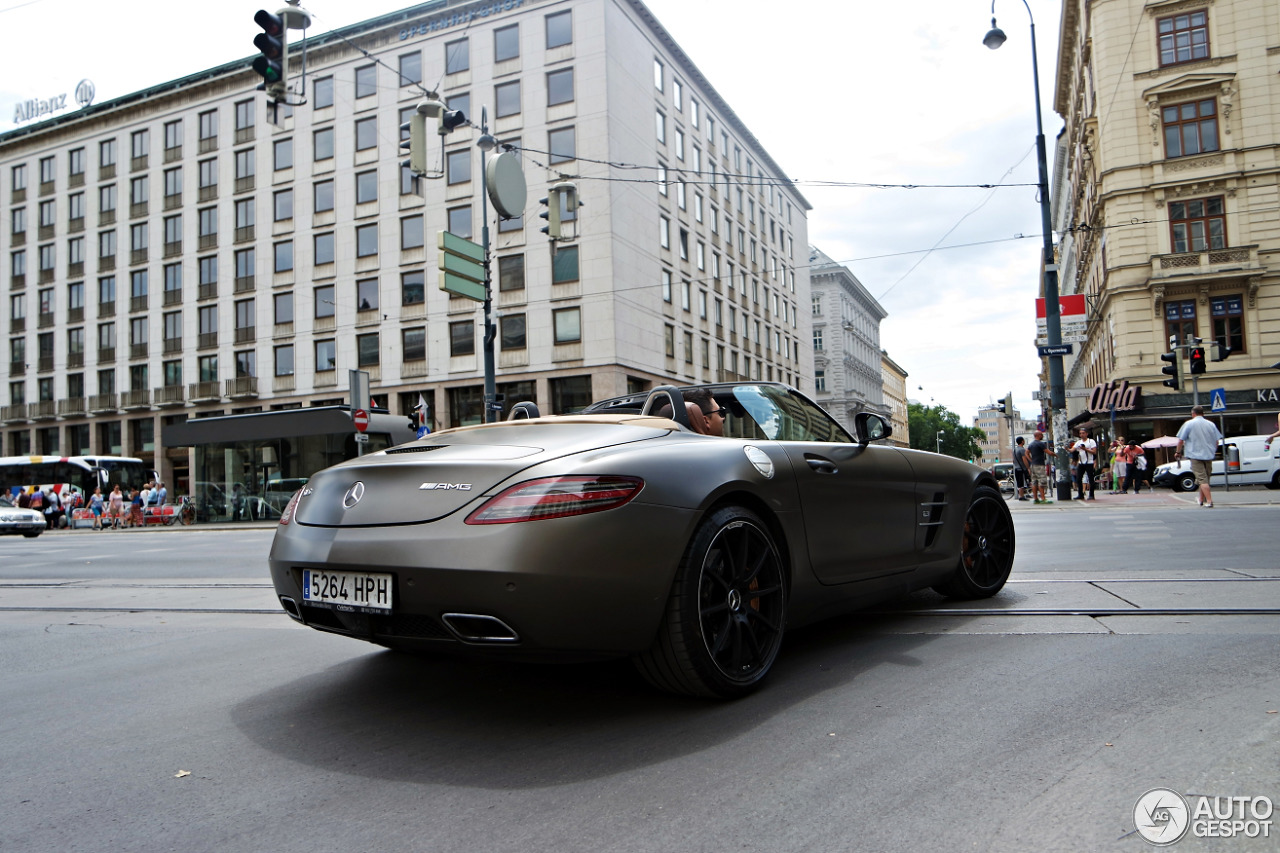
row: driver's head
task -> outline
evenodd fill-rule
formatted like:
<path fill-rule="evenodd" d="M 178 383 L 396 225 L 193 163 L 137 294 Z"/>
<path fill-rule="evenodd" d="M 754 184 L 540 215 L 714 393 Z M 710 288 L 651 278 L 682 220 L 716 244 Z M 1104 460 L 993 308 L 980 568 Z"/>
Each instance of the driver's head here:
<path fill-rule="evenodd" d="M 695 424 L 695 430 L 703 434 L 722 437 L 725 413 L 707 388 L 697 388 L 684 391 L 682 393 L 687 403 L 696 406 L 698 410 L 696 418 L 692 409 L 690 409 L 690 417 L 691 423 Z M 702 429 L 697 426 L 699 421 L 703 424 Z"/>

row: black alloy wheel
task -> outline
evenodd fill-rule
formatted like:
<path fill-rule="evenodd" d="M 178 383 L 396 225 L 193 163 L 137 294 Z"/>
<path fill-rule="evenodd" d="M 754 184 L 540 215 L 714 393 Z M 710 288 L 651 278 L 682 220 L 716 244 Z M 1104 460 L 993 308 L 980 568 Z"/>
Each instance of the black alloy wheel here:
<path fill-rule="evenodd" d="M 652 648 L 635 660 L 640 671 L 653 685 L 668 691 L 706 697 L 735 698 L 753 691 L 767 674 L 778 654 L 785 626 L 786 592 L 782 560 L 767 526 L 753 513 L 741 507 L 724 507 L 705 519 L 694 535 L 675 580 L 662 627 Z"/>
<path fill-rule="evenodd" d="M 1015 538 L 1012 517 L 1007 506 L 994 489 L 987 486 L 979 486 L 975 491 L 966 513 L 961 539 L 960 555 L 955 572 L 950 579 L 934 587 L 937 592 L 954 598 L 975 599 L 993 596 L 1003 588 L 1011 572 L 1015 551 Z"/>

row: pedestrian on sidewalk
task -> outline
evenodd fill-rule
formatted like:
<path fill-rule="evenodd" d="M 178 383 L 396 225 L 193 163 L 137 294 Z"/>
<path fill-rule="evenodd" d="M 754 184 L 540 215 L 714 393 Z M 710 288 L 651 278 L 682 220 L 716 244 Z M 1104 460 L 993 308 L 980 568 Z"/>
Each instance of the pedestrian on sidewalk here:
<path fill-rule="evenodd" d="M 125 517 L 124 502 L 124 496 L 119 483 L 116 483 L 108 498 L 108 518 L 112 529 L 120 529 Z"/>
<path fill-rule="evenodd" d="M 1145 476 L 1147 468 L 1146 456 L 1142 448 L 1135 442 L 1131 442 L 1128 446 L 1126 455 L 1127 469 L 1128 475 L 1123 489 L 1126 493 L 1130 485 L 1134 486 L 1133 491 L 1135 495 L 1140 492 Z"/>
<path fill-rule="evenodd" d="M 1030 499 L 1027 494 L 1029 483 L 1029 474 L 1027 466 L 1025 440 L 1021 435 L 1015 439 L 1015 446 L 1013 450 L 1014 477 L 1017 500 L 1024 501 Z"/>
<path fill-rule="evenodd" d="M 1089 429 L 1081 427 L 1078 431 L 1079 438 L 1073 442 L 1069 449 L 1076 457 L 1076 477 L 1078 493 L 1077 500 L 1085 500 L 1084 490 L 1087 486 L 1089 493 L 1087 500 L 1095 500 L 1095 481 L 1096 477 L 1095 466 L 1097 451 L 1097 443 L 1089 435 Z"/>
<path fill-rule="evenodd" d="M 1210 479 L 1212 463 L 1218 444 L 1222 439 L 1222 435 L 1217 426 L 1203 417 L 1204 409 L 1198 405 L 1192 408 L 1192 417 L 1182 425 L 1177 434 L 1178 442 L 1174 458 L 1179 459 L 1185 457 L 1189 459 L 1192 473 L 1199 488 L 1198 504 L 1209 508 L 1213 506 L 1210 485 Z"/>
<path fill-rule="evenodd" d="M 89 502 L 89 508 L 93 516 L 93 522 L 92 529 L 101 531 L 104 528 L 102 522 L 104 514 L 104 499 L 101 492 L 101 487 L 95 487 L 94 491 Z"/>
<path fill-rule="evenodd" d="M 1047 446 L 1043 439 L 1044 433 L 1039 430 L 1035 430 L 1033 440 L 1027 447 L 1028 469 L 1031 479 L 1031 490 L 1035 505 L 1048 503 L 1047 493 L 1049 481 L 1047 467 Z"/>

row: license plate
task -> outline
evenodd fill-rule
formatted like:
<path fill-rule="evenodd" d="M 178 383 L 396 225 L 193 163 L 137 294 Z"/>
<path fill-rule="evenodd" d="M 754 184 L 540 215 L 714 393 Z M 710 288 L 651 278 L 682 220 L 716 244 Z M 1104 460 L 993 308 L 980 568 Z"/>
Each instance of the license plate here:
<path fill-rule="evenodd" d="M 308 603 L 329 606 L 341 610 L 360 612 L 386 613 L 392 610 L 392 578 L 391 574 L 303 570 L 303 600 Z"/>

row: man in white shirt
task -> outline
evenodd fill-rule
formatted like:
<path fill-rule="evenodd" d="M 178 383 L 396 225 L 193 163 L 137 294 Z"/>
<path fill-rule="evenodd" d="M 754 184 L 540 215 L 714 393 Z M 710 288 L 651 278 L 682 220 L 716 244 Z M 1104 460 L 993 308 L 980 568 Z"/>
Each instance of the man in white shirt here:
<path fill-rule="evenodd" d="M 1077 500 L 1084 500 L 1085 485 L 1087 480 L 1089 494 L 1087 500 L 1095 500 L 1095 483 L 1096 479 L 1095 464 L 1097 448 L 1097 444 L 1089 435 L 1089 430 L 1081 427 L 1078 432 L 1079 437 L 1071 446 L 1069 450 L 1077 455 L 1077 477 L 1078 495 Z"/>
<path fill-rule="evenodd" d="M 1213 507 L 1210 486 L 1210 477 L 1212 461 L 1222 436 L 1216 425 L 1203 417 L 1203 406 L 1195 406 L 1192 410 L 1192 418 L 1185 422 L 1179 430 L 1177 436 L 1176 458 L 1181 459 L 1185 456 L 1190 462 L 1192 472 L 1199 487 L 1198 503 L 1205 507 Z"/>

